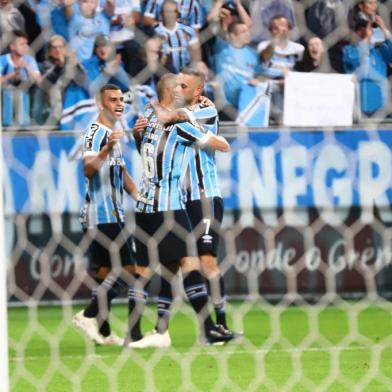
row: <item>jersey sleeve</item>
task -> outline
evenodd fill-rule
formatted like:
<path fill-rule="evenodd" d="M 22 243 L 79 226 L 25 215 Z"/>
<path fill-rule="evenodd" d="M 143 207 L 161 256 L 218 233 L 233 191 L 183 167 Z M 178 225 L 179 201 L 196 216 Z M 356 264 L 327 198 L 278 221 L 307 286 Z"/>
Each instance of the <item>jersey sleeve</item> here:
<path fill-rule="evenodd" d="M 191 142 L 191 143 L 199 141 L 205 136 L 205 131 L 202 126 L 195 121 L 190 121 L 188 122 L 187 122 L 176 124 L 177 137 L 178 141 L 183 142 Z"/>
<path fill-rule="evenodd" d="M 205 132 L 209 131 L 215 134 L 218 134 L 218 114 L 217 110 L 215 106 L 204 106 L 188 112 L 189 117 L 191 120 L 196 122 L 203 127 Z"/>
<path fill-rule="evenodd" d="M 94 155 L 98 154 L 102 148 L 106 143 L 106 134 L 105 130 L 101 128 L 98 124 L 92 124 L 86 134 L 84 138 L 83 152 L 83 156 Z"/>
<path fill-rule="evenodd" d="M 212 106 L 205 106 L 207 107 L 202 107 L 198 109 L 192 111 L 193 118 L 198 122 L 208 122 L 215 121 L 218 115 L 218 113 L 216 107 Z"/>

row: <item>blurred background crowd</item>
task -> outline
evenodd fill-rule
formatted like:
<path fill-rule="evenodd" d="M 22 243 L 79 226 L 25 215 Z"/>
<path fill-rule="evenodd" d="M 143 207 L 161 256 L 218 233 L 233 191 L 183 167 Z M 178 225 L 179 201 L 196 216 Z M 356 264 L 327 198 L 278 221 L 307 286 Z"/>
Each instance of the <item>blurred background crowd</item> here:
<path fill-rule="evenodd" d="M 282 118 L 285 78 L 290 71 L 353 74 L 357 85 L 358 105 L 362 118 L 369 118 L 375 121 L 390 121 L 392 112 L 390 101 L 391 85 L 389 81 L 392 61 L 392 38 L 390 30 L 392 19 L 392 0 L 343 1 L 339 0 L 54 0 L 0 0 L 0 21 L 1 51 L 0 62 L 2 126 L 23 129 L 33 126 L 48 127 L 55 129 L 77 129 L 82 118 L 93 111 L 95 93 L 104 83 L 113 82 L 120 85 L 130 103 L 129 124 L 155 94 L 156 79 L 167 72 L 179 73 L 183 67 L 191 65 L 203 71 L 207 81 L 204 94 L 215 102 L 220 111 L 220 120 L 235 121 L 244 105 L 259 94 L 267 94 L 270 100 L 269 124 L 281 124 Z M 267 86 L 262 92 L 260 85 Z"/>

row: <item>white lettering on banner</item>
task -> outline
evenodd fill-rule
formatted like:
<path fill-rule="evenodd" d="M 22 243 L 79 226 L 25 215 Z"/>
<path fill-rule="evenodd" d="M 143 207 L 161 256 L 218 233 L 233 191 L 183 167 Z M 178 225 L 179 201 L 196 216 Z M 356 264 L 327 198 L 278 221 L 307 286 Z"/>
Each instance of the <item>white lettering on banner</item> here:
<path fill-rule="evenodd" d="M 308 222 L 308 216 L 307 211 L 302 210 L 302 212 L 293 209 L 298 206 L 298 196 L 306 197 L 307 187 L 308 180 L 307 182 L 308 156 L 308 152 L 305 146 L 294 146 L 282 149 L 282 160 L 283 204 L 285 210 L 284 214 L 286 224 L 295 226 L 296 225 L 306 225 Z"/>
<path fill-rule="evenodd" d="M 346 219 L 349 212 L 349 208 L 336 208 L 336 206 L 350 206 L 353 200 L 352 181 L 347 175 L 347 170 L 348 166 L 347 157 L 342 148 L 336 145 L 327 145 L 321 149 L 315 162 L 313 176 L 313 184 L 314 204 L 319 207 L 323 207 L 321 210 L 321 216 L 325 222 L 331 225 L 339 225 Z M 327 181 L 327 177 L 331 172 L 335 174 L 330 187 Z"/>
<path fill-rule="evenodd" d="M 69 161 L 65 151 L 61 151 L 58 161 L 58 179 L 56 187 L 52 166 L 53 167 L 50 151 L 38 151 L 28 180 L 30 192 L 30 210 L 38 214 L 46 211 L 46 205 L 52 214 L 62 214 L 66 209 L 70 212 L 79 212 L 80 206 L 80 191 L 78 185 L 78 161 Z"/>
<path fill-rule="evenodd" d="M 390 188 L 392 183 L 391 168 L 391 150 L 383 143 L 378 141 L 360 142 L 358 153 L 359 171 L 358 185 L 360 198 L 360 205 L 364 208 L 361 212 L 361 221 L 367 223 L 373 221 L 373 206 L 387 206 L 390 204 L 386 195 L 386 191 Z M 392 213 L 387 209 L 380 209 L 383 221 L 392 221 Z"/>
<path fill-rule="evenodd" d="M 281 148 L 280 159 L 272 147 L 262 147 L 257 149 L 260 157 L 259 164 L 256 157 L 257 152 L 250 148 L 242 148 L 237 153 L 237 164 L 238 182 L 226 177 L 226 181 L 233 181 L 233 192 L 238 195 L 238 201 L 241 212 L 241 225 L 251 227 L 254 223 L 253 207 L 260 209 L 265 223 L 270 226 L 275 226 L 278 222 L 276 207 L 281 193 L 282 199 L 281 204 L 284 208 L 285 223 L 292 226 L 309 224 L 308 206 L 317 208 L 324 221 L 329 224 L 336 225 L 344 223 L 354 202 L 354 190 L 358 196 L 356 200 L 358 206 L 362 208 L 361 221 L 367 223 L 374 221 L 373 205 L 377 206 L 381 219 L 385 222 L 392 222 L 392 216 L 387 191 L 391 191 L 392 177 L 392 160 L 390 148 L 384 143 L 377 141 L 361 142 L 358 151 L 348 155 L 343 146 L 329 144 L 322 147 L 314 159 L 310 159 L 307 147 L 300 145 Z M 301 209 L 299 201 L 301 197 L 307 200 Z M 281 172 L 281 180 L 276 173 Z M 281 162 L 281 167 L 276 166 Z"/>
<path fill-rule="evenodd" d="M 47 267 L 47 271 L 50 276 L 49 277 L 54 279 L 61 278 L 71 278 L 83 267 L 87 266 L 88 261 L 86 257 L 73 257 L 69 255 L 62 256 L 55 254 L 50 257 Z M 42 251 L 41 249 L 35 251 L 31 258 L 30 265 L 30 275 L 33 280 L 37 281 L 41 280 L 42 269 L 40 263 L 40 258 Z"/>
<path fill-rule="evenodd" d="M 246 210 L 251 210 L 254 204 L 260 208 L 269 208 L 277 206 L 277 185 L 275 161 L 275 154 L 272 147 L 269 147 L 260 149 L 260 159 L 263 170 L 262 171 L 263 175 L 260 174 L 253 152 L 249 147 L 238 151 L 238 191 L 239 205 Z M 277 220 L 276 214 L 273 216 L 269 214 L 270 220 L 265 224 L 275 225 Z M 253 224 L 247 220 L 246 222 L 242 221 L 242 224 L 248 226 Z"/>
<path fill-rule="evenodd" d="M 261 272 L 265 270 L 270 270 L 289 271 L 294 267 L 290 264 L 296 255 L 296 251 L 293 247 L 283 250 L 283 245 L 280 241 L 276 247 L 266 252 L 261 249 L 250 251 L 240 251 L 237 255 L 235 265 L 237 271 L 244 274 L 251 271 Z"/>
<path fill-rule="evenodd" d="M 319 248 L 317 247 L 311 247 L 306 251 L 305 256 L 305 264 L 306 268 L 310 271 L 315 271 L 319 268 L 321 261 L 321 252 Z"/>
<path fill-rule="evenodd" d="M 3 164 L 2 168 L 3 180 L 4 204 L 4 214 L 6 215 L 13 214 L 15 210 L 14 201 L 14 194 L 10 176 L 9 167 L 8 165 L 4 164 Z M 3 163 L 4 161 L 4 157 L 2 157 L 3 159 Z"/>
<path fill-rule="evenodd" d="M 378 272 L 385 267 L 392 265 L 392 250 L 388 248 L 370 246 L 366 247 L 359 251 L 352 249 L 346 251 L 347 243 L 344 239 L 339 239 L 332 244 L 326 257 L 329 269 L 334 273 L 337 274 L 345 270 L 351 271 L 355 268 L 364 271 Z M 292 262 L 297 254 L 295 248 L 289 247 L 283 250 L 283 244 L 279 242 L 277 247 L 266 252 L 262 249 L 248 251 L 244 249 L 237 254 L 234 267 L 239 273 L 246 274 L 250 272 L 260 273 L 266 270 L 276 270 L 284 273 L 289 271 L 294 267 Z M 319 269 L 322 262 L 322 257 L 321 248 L 314 246 L 306 250 L 304 257 L 305 266 L 308 271 L 315 271 Z"/>

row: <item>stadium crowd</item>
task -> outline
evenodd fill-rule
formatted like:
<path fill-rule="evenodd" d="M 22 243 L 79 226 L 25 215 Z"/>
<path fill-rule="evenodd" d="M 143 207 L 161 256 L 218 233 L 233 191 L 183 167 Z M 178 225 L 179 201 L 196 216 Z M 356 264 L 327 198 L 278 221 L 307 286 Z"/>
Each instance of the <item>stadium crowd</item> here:
<path fill-rule="evenodd" d="M 270 97 L 269 123 L 281 124 L 285 78 L 289 71 L 355 74 L 358 85 L 360 111 L 364 117 L 387 118 L 392 111 L 389 107 L 391 85 L 388 80 L 392 58 L 392 43 L 390 29 L 392 18 L 391 1 L 366 0 L 362 1 L 320 0 L 100 0 L 0 0 L 0 24 L 1 46 L 0 66 L 2 110 L 2 125 L 24 128 L 33 125 L 47 125 L 57 129 L 75 129 L 85 126 L 84 120 L 91 119 L 94 108 L 93 96 L 104 83 L 116 83 L 125 91 L 130 102 L 127 115 L 130 127 L 146 102 L 155 96 L 157 79 L 166 72 L 178 73 L 189 64 L 203 71 L 207 81 L 204 94 L 215 102 L 220 110 L 220 120 L 236 120 L 245 106 L 260 94 Z M 259 85 L 267 86 L 263 91 Z"/>

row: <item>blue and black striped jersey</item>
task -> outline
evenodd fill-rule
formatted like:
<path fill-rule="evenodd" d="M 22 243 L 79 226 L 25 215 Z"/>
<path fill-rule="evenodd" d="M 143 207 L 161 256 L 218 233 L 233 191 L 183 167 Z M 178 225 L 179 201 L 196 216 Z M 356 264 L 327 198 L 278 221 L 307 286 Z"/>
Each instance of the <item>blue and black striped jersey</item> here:
<path fill-rule="evenodd" d="M 201 141 L 206 136 L 204 130 L 196 123 L 191 122 L 181 123 L 166 127 L 159 122 L 152 107 L 148 105 L 143 116 L 147 119 L 148 123 L 141 142 L 141 154 L 143 165 L 143 170 L 142 177 L 139 189 L 139 199 L 137 203 L 137 209 L 141 212 L 150 213 L 164 211 L 184 209 L 184 205 L 183 190 L 181 184 L 181 173 L 186 164 L 185 162 L 188 157 L 188 147 L 196 142 Z"/>
<path fill-rule="evenodd" d="M 207 148 L 202 148 L 198 145 L 194 145 L 187 150 L 188 156 L 185 162 L 188 166 L 182 170 L 182 185 L 188 197 L 192 200 L 198 200 L 204 197 L 222 197 L 219 186 L 215 157 L 215 152 Z M 192 120 L 204 128 L 204 131 L 217 135 L 219 122 L 216 108 L 211 106 L 203 107 L 198 104 L 190 108 L 193 117 Z"/>
<path fill-rule="evenodd" d="M 174 72 L 178 73 L 191 62 L 189 46 L 199 42 L 196 31 L 190 27 L 177 22 L 173 30 L 169 30 L 161 23 L 155 27 L 155 32 L 160 36 L 164 37 L 165 41 L 162 46 L 161 50 L 163 54 L 168 56 L 168 60 L 166 66 Z"/>
<path fill-rule="evenodd" d="M 81 222 L 84 227 L 90 227 L 98 224 L 124 222 L 123 198 L 124 186 L 124 168 L 125 164 L 122 153 L 120 144 L 116 143 L 99 170 L 90 178 L 85 179 L 86 186 L 85 203 L 81 211 Z M 97 122 L 93 122 L 89 127 L 84 136 L 83 156 L 93 155 L 98 154 L 103 147 L 108 143 L 108 139 L 112 130 Z"/>

